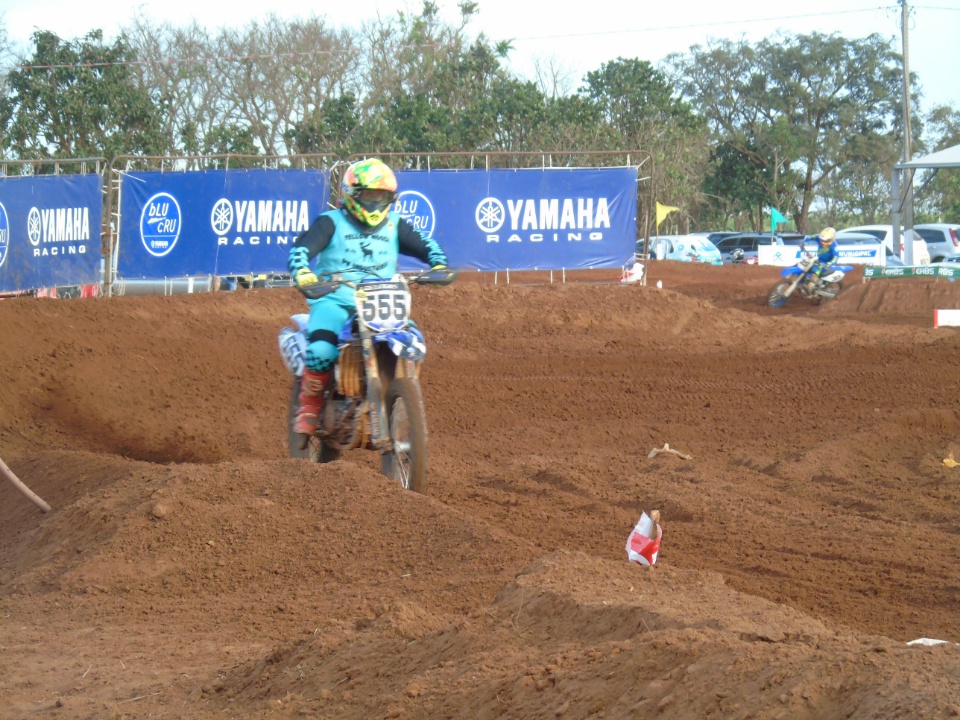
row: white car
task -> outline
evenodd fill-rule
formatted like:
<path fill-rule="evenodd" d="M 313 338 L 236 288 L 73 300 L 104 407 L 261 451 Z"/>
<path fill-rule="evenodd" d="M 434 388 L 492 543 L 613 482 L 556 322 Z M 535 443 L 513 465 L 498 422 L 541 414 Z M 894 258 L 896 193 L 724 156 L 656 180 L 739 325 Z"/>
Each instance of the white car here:
<path fill-rule="evenodd" d="M 939 262 L 951 255 L 960 253 L 960 224 L 950 223 L 930 223 L 928 224 L 918 224 L 914 226 L 914 230 L 923 237 L 927 244 L 928 250 L 934 263 Z"/>
<path fill-rule="evenodd" d="M 841 233 L 867 233 L 875 236 L 895 253 L 899 253 L 900 258 L 904 258 L 904 239 L 909 233 L 913 238 L 913 265 L 922 265 L 931 263 L 931 257 L 925 240 L 911 230 L 901 232 L 899 249 L 893 248 L 893 231 L 891 225 L 865 225 L 845 228 L 836 232 Z"/>
<path fill-rule="evenodd" d="M 723 263 L 718 248 L 704 236 L 696 235 L 664 235 L 651 237 L 651 258 L 662 260 L 675 260 L 687 262 L 693 261 L 719 265 Z M 637 248 L 637 258 L 642 257 L 642 241 L 638 241 Z"/>

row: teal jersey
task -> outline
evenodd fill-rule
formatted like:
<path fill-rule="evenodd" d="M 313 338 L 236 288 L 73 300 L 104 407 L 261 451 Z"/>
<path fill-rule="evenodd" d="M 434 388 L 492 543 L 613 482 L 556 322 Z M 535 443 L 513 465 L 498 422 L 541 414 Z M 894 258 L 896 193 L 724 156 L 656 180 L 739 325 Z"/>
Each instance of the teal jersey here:
<path fill-rule="evenodd" d="M 292 274 L 306 267 L 319 277 L 340 274 L 345 280 L 357 280 L 367 277 L 390 278 L 397 272 L 398 254 L 414 257 L 431 266 L 447 263 L 446 255 L 433 239 L 422 237 L 399 213 L 391 211 L 384 222 L 375 229 L 360 226 L 341 208 L 322 213 L 306 232 L 297 239 L 290 251 L 288 265 Z M 353 305 L 353 289 L 341 286 L 331 297 L 344 304 Z"/>
<path fill-rule="evenodd" d="M 367 234 L 358 229 L 339 209 L 324 214 L 332 219 L 336 228 L 327 247 L 314 258 L 312 265 L 313 272 L 319 276 L 340 273 L 345 280 L 355 281 L 373 276 L 389 279 L 396 273 L 398 254 L 398 225 L 399 214 L 391 212 L 385 222 L 372 233 Z M 354 305 L 353 289 L 342 285 L 333 295 L 340 303 Z M 354 268 L 357 272 L 344 272 Z"/>

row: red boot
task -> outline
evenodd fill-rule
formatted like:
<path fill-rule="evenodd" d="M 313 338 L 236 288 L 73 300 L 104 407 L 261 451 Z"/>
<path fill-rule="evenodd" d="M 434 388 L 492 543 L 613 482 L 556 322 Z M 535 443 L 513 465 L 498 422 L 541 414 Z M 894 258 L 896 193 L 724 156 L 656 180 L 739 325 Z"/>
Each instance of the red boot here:
<path fill-rule="evenodd" d="M 299 398 L 300 405 L 293 430 L 297 433 L 307 435 L 312 435 L 316 432 L 319 415 L 323 406 L 323 392 L 330 377 L 330 371 L 319 373 L 305 369 L 301 379 L 301 388 Z"/>

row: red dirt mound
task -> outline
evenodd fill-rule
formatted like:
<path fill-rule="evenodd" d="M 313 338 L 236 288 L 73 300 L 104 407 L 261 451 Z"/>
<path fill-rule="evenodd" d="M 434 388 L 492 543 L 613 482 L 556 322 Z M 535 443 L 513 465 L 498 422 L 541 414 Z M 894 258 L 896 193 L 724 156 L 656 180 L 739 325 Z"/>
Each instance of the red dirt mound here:
<path fill-rule="evenodd" d="M 285 457 L 289 379 L 276 350 L 276 333 L 303 304 L 289 288 L 173 297 L 48 300 L 20 298 L 0 303 L 0 458 L 53 509 L 43 515 L 8 483 L 0 481 L 0 718 L 602 718 L 663 717 L 934 718 L 960 716 L 960 570 L 957 566 L 960 470 L 943 461 L 960 457 L 960 330 L 931 327 L 935 307 L 960 307 L 960 285 L 941 280 L 862 280 L 855 272 L 838 300 L 818 307 L 798 300 L 777 311 L 764 305 L 775 269 L 666 263 L 652 263 L 648 287 L 616 285 L 616 273 L 594 272 L 562 285 L 542 273 L 470 276 L 447 288 L 415 288 L 414 311 L 430 346 L 422 378 L 430 428 L 428 495 L 406 492 L 382 479 L 374 453 L 355 450 L 329 466 Z M 655 568 L 628 564 L 623 544 L 642 510 L 661 510 L 664 542 Z M 920 636 L 952 641 L 934 648 L 906 645 Z M 691 458 L 649 453 L 666 443 Z"/>

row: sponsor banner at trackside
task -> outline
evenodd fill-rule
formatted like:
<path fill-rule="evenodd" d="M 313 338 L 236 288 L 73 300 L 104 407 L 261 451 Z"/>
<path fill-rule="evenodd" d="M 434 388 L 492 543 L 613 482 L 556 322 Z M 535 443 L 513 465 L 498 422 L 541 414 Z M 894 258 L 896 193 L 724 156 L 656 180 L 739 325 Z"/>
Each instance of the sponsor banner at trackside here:
<path fill-rule="evenodd" d="M 40 288 L 93 283 L 99 280 L 101 258 L 102 180 L 99 175 L 7 177 L 0 178 L 0 292 L 19 292 Z"/>
<path fill-rule="evenodd" d="M 117 269 L 118 277 L 154 279 L 200 275 L 242 275 L 287 271 L 287 255 L 297 236 L 308 229 L 311 222 L 328 207 L 329 174 L 320 170 L 268 169 L 183 172 L 130 172 L 122 174 Z"/>
<path fill-rule="evenodd" d="M 838 263 L 848 264 L 881 265 L 886 261 L 882 245 L 840 245 Z M 772 265 L 784 267 L 795 265 L 799 261 L 801 254 L 801 248 L 797 246 L 783 245 L 758 245 L 758 263 L 762 265 Z"/>
<path fill-rule="evenodd" d="M 960 277 L 960 267 L 955 268 L 932 265 L 925 265 L 921 266 L 901 267 L 868 267 L 864 269 L 864 278 L 922 277 L 947 278 L 953 278 Z"/>
<path fill-rule="evenodd" d="M 637 235 L 637 168 L 621 167 L 617 168 L 572 168 L 465 170 L 405 170 L 397 172 L 400 192 L 394 208 L 423 234 L 434 238 L 445 250 L 452 266 L 482 270 L 621 268 L 634 254 Z M 402 270 L 420 268 L 418 261 L 403 257 L 399 263 Z"/>

